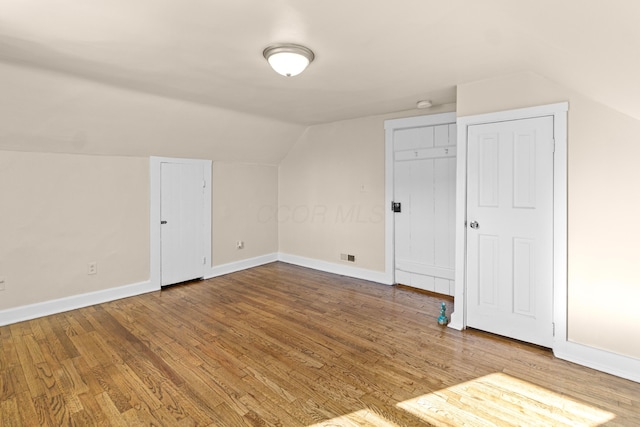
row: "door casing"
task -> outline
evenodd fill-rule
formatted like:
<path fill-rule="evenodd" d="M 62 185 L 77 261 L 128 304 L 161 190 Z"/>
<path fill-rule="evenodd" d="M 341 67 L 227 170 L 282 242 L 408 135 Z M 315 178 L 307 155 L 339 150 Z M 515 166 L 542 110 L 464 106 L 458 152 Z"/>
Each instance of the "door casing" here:
<path fill-rule="evenodd" d="M 567 338 L 567 120 L 568 102 L 554 104 L 471 116 L 458 117 L 457 166 L 456 191 L 456 242 L 454 311 L 451 315 L 450 327 L 461 330 L 466 328 L 466 275 L 467 229 L 466 225 L 467 205 L 467 147 L 468 127 L 472 125 L 492 123 L 511 120 L 553 116 L 553 131 L 555 144 L 553 172 L 554 176 L 553 189 L 553 247 L 554 251 L 553 284 L 553 296 L 554 348 L 557 342 L 565 342 Z"/>

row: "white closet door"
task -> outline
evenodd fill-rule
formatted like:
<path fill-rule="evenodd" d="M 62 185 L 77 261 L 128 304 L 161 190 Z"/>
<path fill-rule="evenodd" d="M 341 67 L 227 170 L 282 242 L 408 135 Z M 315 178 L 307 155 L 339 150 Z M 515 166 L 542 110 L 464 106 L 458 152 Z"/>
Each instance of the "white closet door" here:
<path fill-rule="evenodd" d="M 468 131 L 467 240 L 467 324 L 472 327 L 548 347 L 552 346 L 553 270 L 553 117 L 538 118 L 470 126 Z"/>
<path fill-rule="evenodd" d="M 161 163 L 161 284 L 164 286 L 202 277 L 204 273 L 204 232 L 203 215 L 204 193 L 204 173 L 202 165 L 183 163 Z"/>
<path fill-rule="evenodd" d="M 401 211 L 395 213 L 395 282 L 410 286 L 443 294 L 454 295 L 454 253 L 455 187 L 456 173 L 455 146 L 456 142 L 455 123 L 398 130 L 394 134 L 394 202 L 401 203 Z"/>

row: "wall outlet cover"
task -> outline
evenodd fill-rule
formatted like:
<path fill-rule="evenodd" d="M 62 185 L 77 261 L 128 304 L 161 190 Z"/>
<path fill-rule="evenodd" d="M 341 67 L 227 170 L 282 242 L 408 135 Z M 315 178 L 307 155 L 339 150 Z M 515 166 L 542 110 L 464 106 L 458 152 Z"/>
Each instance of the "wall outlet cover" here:
<path fill-rule="evenodd" d="M 87 274 L 89 275 L 93 275 L 97 274 L 97 262 L 92 262 L 88 264 L 87 269 Z"/>

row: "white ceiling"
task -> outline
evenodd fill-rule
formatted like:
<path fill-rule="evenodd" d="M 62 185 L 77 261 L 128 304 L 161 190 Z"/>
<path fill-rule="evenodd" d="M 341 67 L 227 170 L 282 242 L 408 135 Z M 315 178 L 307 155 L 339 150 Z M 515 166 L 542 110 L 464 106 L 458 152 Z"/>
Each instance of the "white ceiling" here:
<path fill-rule="evenodd" d="M 458 84 L 521 71 L 535 72 L 640 120 L 640 1 L 634 0 L 393 0 L 0 0 L 0 60 L 53 70 L 135 90 L 206 104 L 306 125 L 411 109 L 419 99 L 430 99 L 436 104 L 455 102 L 455 88 Z M 285 79 L 271 70 L 262 56 L 262 49 L 275 42 L 292 42 L 309 46 L 317 58 L 302 75 Z"/>

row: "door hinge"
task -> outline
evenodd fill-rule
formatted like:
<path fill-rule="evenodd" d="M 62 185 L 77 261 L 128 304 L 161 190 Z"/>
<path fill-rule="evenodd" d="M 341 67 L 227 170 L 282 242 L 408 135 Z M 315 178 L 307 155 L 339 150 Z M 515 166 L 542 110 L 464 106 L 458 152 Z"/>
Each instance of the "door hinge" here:
<path fill-rule="evenodd" d="M 206 257 L 203 257 L 203 264 L 206 264 Z"/>
<path fill-rule="evenodd" d="M 552 322 L 552 336 L 556 337 L 555 336 L 555 324 L 556 323 Z"/>
<path fill-rule="evenodd" d="M 206 188 L 206 180 L 203 180 L 202 183 L 202 187 L 205 188 Z"/>
<path fill-rule="evenodd" d="M 555 153 L 556 149 L 556 142 L 554 138 L 552 141 L 552 152 Z"/>

